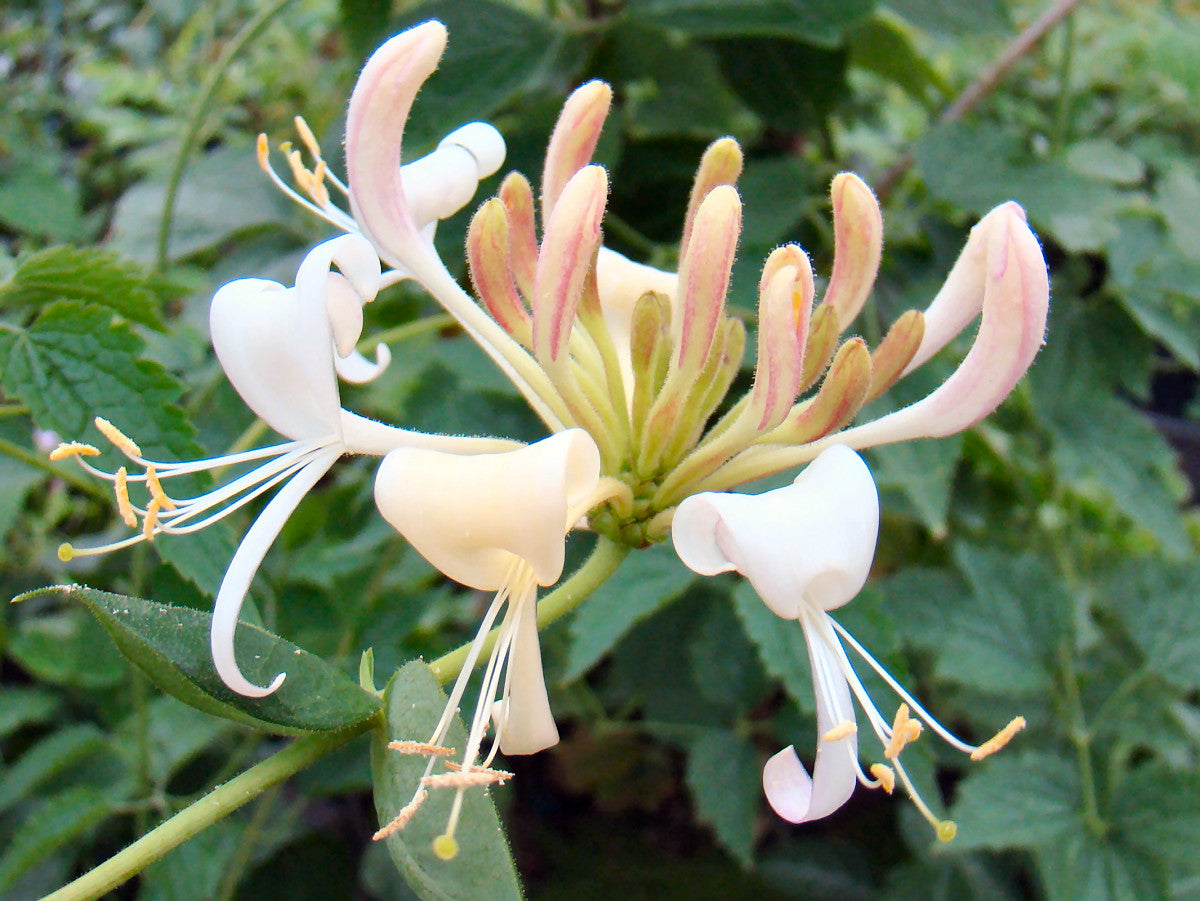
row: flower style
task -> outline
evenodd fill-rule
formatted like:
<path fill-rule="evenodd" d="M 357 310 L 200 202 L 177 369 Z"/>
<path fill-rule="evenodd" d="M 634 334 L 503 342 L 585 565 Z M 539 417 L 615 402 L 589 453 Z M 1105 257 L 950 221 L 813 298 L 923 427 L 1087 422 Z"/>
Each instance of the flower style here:
<path fill-rule="evenodd" d="M 400 448 L 387 454 L 376 477 L 375 498 L 382 515 L 432 564 L 452 579 L 475 589 L 495 593 L 452 690 L 445 710 L 428 742 L 394 744 L 397 751 L 427 754 L 431 760 L 410 804 L 375 836 L 379 839 L 405 825 L 423 800 L 426 787 L 452 787 L 458 791 L 446 831 L 435 844 L 435 851 L 446 860 L 457 852 L 454 834 L 466 787 L 504 781 L 509 775 L 489 768 L 498 750 L 508 755 L 535 753 L 559 742 L 543 676 L 537 630 L 536 588 L 557 582 L 564 566 L 564 536 L 595 503 L 602 492 L 599 455 L 592 438 L 578 429 L 562 432 L 517 451 L 484 455 L 453 455 L 420 448 Z M 485 649 L 489 631 L 504 609 L 505 613 L 489 657 L 461 763 L 445 774 L 432 773 L 437 758 L 452 754 L 442 747 L 473 667 Z M 494 722 L 495 738 L 482 762 L 477 762 L 488 721 Z"/>
<path fill-rule="evenodd" d="M 228 456 L 176 463 L 147 460 L 136 443 L 104 419 L 96 419 L 97 429 L 143 473 L 130 475 L 125 465 L 110 473 L 96 468 L 82 458 L 100 454 L 94 446 L 76 443 L 60 445 L 50 459 L 74 456 L 89 473 L 112 482 L 123 521 L 140 532 L 114 544 L 91 548 L 61 547 L 62 558 L 110 552 L 162 534 L 184 534 L 200 530 L 281 485 L 247 532 L 230 563 L 215 599 L 211 637 L 214 665 L 225 684 L 242 695 L 262 698 L 276 690 L 285 678 L 281 673 L 265 688 L 249 682 L 239 670 L 234 653 L 234 634 L 243 599 L 266 552 L 298 503 L 344 453 L 382 455 L 402 445 L 473 453 L 512 448 L 515 442 L 424 435 L 369 420 L 341 408 L 337 374 L 356 382 L 371 379 L 387 365 L 387 349 L 379 347 L 374 364 L 355 351 L 363 324 L 362 305 L 374 299 L 380 280 L 379 260 L 367 240 L 349 234 L 318 245 L 301 262 L 293 288 L 262 279 L 241 279 L 225 285 L 214 296 L 210 310 L 211 341 L 226 375 L 248 406 L 288 442 Z M 245 463 L 258 463 L 252 470 L 212 490 L 190 497 L 171 497 L 162 485 L 170 479 Z M 142 507 L 130 499 L 130 485 L 142 485 L 149 497 Z"/>
<path fill-rule="evenodd" d="M 700 493 L 679 504 L 671 530 L 679 559 L 702 576 L 736 570 L 748 579 L 769 609 L 781 618 L 798 620 L 803 630 L 814 680 L 819 738 L 812 777 L 790 746 L 769 759 L 763 771 L 764 792 L 775 812 L 795 824 L 826 817 L 849 799 L 856 782 L 891 793 L 897 776 L 924 817 L 934 826 L 940 839 L 948 842 L 956 832 L 953 822 L 939 820 L 917 793 L 898 756 L 928 726 L 948 743 L 977 761 L 1001 749 L 1026 723 L 1018 716 L 994 737 L 976 747 L 955 737 L 927 712 L 828 612 L 848 603 L 865 585 L 873 558 L 878 528 L 878 497 L 871 474 L 859 456 L 845 445 L 833 445 L 821 453 L 789 486 L 754 496 L 723 493 Z M 868 694 L 844 650 L 848 644 L 903 700 L 890 725 Z M 851 695 L 857 699 L 890 764 L 876 763 L 865 774 L 858 760 L 857 727 Z"/>

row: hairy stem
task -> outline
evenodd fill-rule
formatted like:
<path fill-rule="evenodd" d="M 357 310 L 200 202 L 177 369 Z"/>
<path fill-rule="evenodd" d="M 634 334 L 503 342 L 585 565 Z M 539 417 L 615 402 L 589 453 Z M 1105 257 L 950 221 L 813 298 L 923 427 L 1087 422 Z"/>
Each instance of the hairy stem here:
<path fill-rule="evenodd" d="M 312 734 L 299 738 L 282 750 L 208 793 L 105 862 L 61 889 L 45 897 L 42 901 L 92 901 L 99 898 L 204 829 L 261 794 L 265 790 L 310 765 L 350 739 L 375 726 L 378 720 L 372 718 L 340 732 Z"/>

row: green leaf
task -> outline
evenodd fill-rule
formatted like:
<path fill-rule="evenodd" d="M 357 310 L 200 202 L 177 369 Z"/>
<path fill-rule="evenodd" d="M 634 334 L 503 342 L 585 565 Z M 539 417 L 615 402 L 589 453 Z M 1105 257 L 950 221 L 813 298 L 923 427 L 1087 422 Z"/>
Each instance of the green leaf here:
<path fill-rule="evenodd" d="M 39 428 L 52 430 L 65 440 L 87 440 L 99 447 L 108 447 L 91 424 L 95 416 L 104 417 L 135 439 L 148 459 L 183 460 L 203 458 L 203 452 L 194 439 L 195 431 L 176 402 L 182 391 L 182 385 L 159 364 L 141 358 L 145 342 L 125 323 L 115 322 L 109 310 L 72 301 L 53 304 L 26 330 L 0 327 L 0 384 L 9 396 L 26 401 Z M 182 541 L 162 541 L 160 552 L 185 576 L 207 592 L 215 593 L 223 575 L 222 562 L 233 556 L 233 545 L 225 529 L 211 527 Z M 197 479 L 184 490 L 200 485 Z"/>
<path fill-rule="evenodd" d="M 60 696 L 50 691 L 39 688 L 29 688 L 7 685 L 0 699 L 0 738 L 4 738 L 26 725 L 43 722 L 55 715 L 61 707 L 62 700 Z"/>
<path fill-rule="evenodd" d="M 1191 875 L 1200 875 L 1200 862 L 1195 854 L 1200 845 L 1200 775 L 1193 771 L 1175 772 L 1162 765 L 1151 764 L 1140 768 L 1128 777 L 1115 791 L 1113 817 L 1117 829 L 1128 845 L 1148 857 L 1160 860 Z"/>
<path fill-rule="evenodd" d="M 783 620 L 768 609 L 749 583 L 744 581 L 733 591 L 733 600 L 736 612 L 746 633 L 757 648 L 760 660 L 768 673 L 779 682 L 802 710 L 813 710 L 815 705 L 813 683 L 803 631 L 798 623 Z"/>
<path fill-rule="evenodd" d="M 77 788 L 59 793 L 48 798 L 30 813 L 0 856 L 0 892 L 6 891 L 20 875 L 58 850 L 72 845 L 85 833 L 112 813 L 109 803 L 93 789 Z"/>
<path fill-rule="evenodd" d="M 1191 544 L 1177 510 L 1185 488 L 1171 448 L 1143 416 L 1113 395 L 1114 360 L 1096 353 L 1095 347 L 1106 347 L 1112 324 L 1089 311 L 1073 310 L 1053 317 L 1051 337 L 1028 378 L 1034 399 L 1034 413 L 1054 438 L 1053 456 L 1062 476 L 1078 493 L 1115 504 L 1118 509 L 1155 535 L 1166 550 L 1181 557 L 1191 551 Z"/>
<path fill-rule="evenodd" d="M 793 38 L 831 46 L 841 40 L 847 28 L 867 17 L 874 6 L 873 0 L 630 0 L 625 5 L 626 13 L 632 17 L 679 30 L 695 37 L 737 37 L 752 36 Z"/>
<path fill-rule="evenodd" d="M 596 62 L 599 76 L 611 82 L 625 101 L 622 112 L 630 136 L 638 139 L 676 137 L 689 137 L 710 140 L 727 134 L 747 131 L 755 126 L 755 119 L 729 87 L 719 68 L 717 56 L 706 47 L 689 45 L 676 35 L 637 22 L 626 22 L 613 29 L 604 44 Z"/>
<path fill-rule="evenodd" d="M 257 165 L 254 147 L 248 144 L 233 146 L 227 145 L 195 158 L 189 165 L 177 195 L 169 244 L 169 259 L 178 260 L 206 251 L 212 251 L 235 237 L 268 228 L 306 215 L 273 186 Z M 154 262 L 157 239 L 166 193 L 164 183 L 145 181 L 135 185 L 123 194 L 117 204 L 107 244 L 129 259 L 142 263 Z"/>
<path fill-rule="evenodd" d="M 1145 656 L 1145 665 L 1168 682 L 1185 690 L 1200 688 L 1200 585 L 1200 566 L 1193 562 L 1181 563 L 1152 557 L 1131 559 L 1102 584 L 1104 596 L 1122 618 L 1132 637 Z"/>
<path fill-rule="evenodd" d="M 630 555 L 613 576 L 597 589 L 579 609 L 569 624 L 570 645 L 563 680 L 571 681 L 580 677 L 617 644 L 634 626 L 663 608 L 679 597 L 695 577 L 681 564 L 671 548 L 664 544 Z"/>
<path fill-rule="evenodd" d="M 820 126 L 845 99 L 848 93 L 845 75 L 848 54 L 843 48 L 829 49 L 794 40 L 762 37 L 739 37 L 713 42 L 713 46 L 720 56 L 722 71 L 737 95 L 771 127 L 787 132 L 800 132 Z"/>
<path fill-rule="evenodd" d="M 1091 833 L 1078 828 L 1057 841 L 1039 849 L 1035 857 L 1049 901 L 1161 901 L 1167 896 L 1161 877 L 1147 860 L 1117 840 L 1098 838 Z"/>
<path fill-rule="evenodd" d="M 1174 248 L 1158 221 L 1148 215 L 1126 215 L 1117 219 L 1118 233 L 1108 246 L 1108 263 L 1119 302 L 1148 334 L 1162 343 L 1177 357 L 1194 370 L 1200 370 L 1200 262 L 1187 258 Z"/>
<path fill-rule="evenodd" d="M 938 673 L 958 683 L 993 694 L 1011 695 L 1032 694 L 1046 690 L 1051 685 L 1054 655 L 1062 639 L 1069 634 L 1073 602 L 1062 593 L 1061 584 L 1045 562 L 1030 555 L 1016 556 L 1002 552 L 959 544 L 954 551 L 956 560 L 971 586 L 971 596 L 958 604 L 942 599 L 948 609 L 944 620 L 945 642 L 937 663 Z M 1013 580 L 1012 573 L 1021 573 L 1020 580 Z"/>
<path fill-rule="evenodd" d="M 963 436 L 958 434 L 937 440 L 919 440 L 898 443 L 877 454 L 871 454 L 872 470 L 876 477 L 880 490 L 898 489 L 911 506 L 913 511 L 936 539 L 943 539 L 946 535 L 953 477 L 962 454 Z"/>
<path fill-rule="evenodd" d="M 138 748 L 143 741 L 146 753 L 145 764 L 148 776 L 155 784 L 166 785 L 171 777 L 223 735 L 228 734 L 231 728 L 226 720 L 215 718 L 184 704 L 169 696 L 157 696 L 140 711 L 135 711 L 121 725 L 120 734 L 125 749 Z"/>
<path fill-rule="evenodd" d="M 106 743 L 104 736 L 91 724 L 80 724 L 57 731 L 29 747 L 18 760 L 7 768 L 0 777 L 0 811 L 6 810 L 14 804 L 32 794 L 48 782 L 82 761 L 94 756 Z"/>
<path fill-rule="evenodd" d="M 107 308 L 129 320 L 162 330 L 158 300 L 147 285 L 147 276 L 139 267 L 112 254 L 95 248 L 76 248 L 68 246 L 56 246 L 28 255 L 19 261 L 11 279 L 0 287 L 0 308 L 45 306 L 57 300 L 73 300 Z"/>
<path fill-rule="evenodd" d="M 896 84 L 917 101 L 929 101 L 931 88 L 935 89 L 935 96 L 948 97 L 951 89 L 943 76 L 917 48 L 913 40 L 910 29 L 891 17 L 881 16 L 864 22 L 852 34 L 850 42 L 850 62 L 852 66 L 870 71 Z"/>
<path fill-rule="evenodd" d="M 514 864 L 492 801 L 483 789 L 466 791 L 456 836 L 461 852 L 451 861 L 442 861 L 433 854 L 432 840 L 444 832 L 455 792 L 447 790 L 433 790 L 408 825 L 385 840 L 394 863 L 416 894 L 429 901 L 460 901 L 467 898 L 518 899 L 522 896 Z M 386 728 L 377 732 L 372 751 L 376 806 L 381 824 L 387 824 L 413 796 L 427 765 L 424 756 L 400 754 L 387 748 L 389 740 L 428 740 L 447 701 L 428 665 L 413 661 L 395 673 L 385 692 Z M 458 718 L 453 719 L 446 744 L 459 749 L 465 748 L 466 734 Z"/>
<path fill-rule="evenodd" d="M 236 640 L 240 667 L 249 680 L 264 685 L 281 672 L 288 675 L 278 690 L 265 698 L 247 698 L 224 686 L 212 663 L 210 645 L 211 613 L 100 591 L 80 586 L 45 588 L 16 598 L 57 597 L 85 604 L 129 660 L 143 670 L 163 691 L 202 711 L 271 733 L 300 734 L 316 731 L 335 731 L 375 716 L 380 702 L 318 657 L 256 626 L 240 622 Z"/>
<path fill-rule="evenodd" d="M 957 852 L 977 849 L 1034 848 L 1056 841 L 1083 828 L 1078 818 L 1080 792 L 1076 770 L 1068 760 L 1042 752 L 1007 752 L 982 762 L 961 782 L 952 815 L 959 828 L 953 847 Z"/>
<path fill-rule="evenodd" d="M 0 223 L 18 231 L 62 241 L 75 239 L 82 230 L 78 181 L 65 171 L 69 166 L 68 158 L 36 135 L 22 133 L 8 121 L 0 124 Z"/>
<path fill-rule="evenodd" d="M 706 730 L 688 745 L 686 780 L 700 819 L 711 826 L 718 841 L 747 869 L 753 864 L 755 818 L 760 805 L 761 789 L 761 756 L 756 748 L 740 735 L 729 731 Z"/>
<path fill-rule="evenodd" d="M 1012 26 L 1006 0 L 976 0 L 968 5 L 955 0 L 887 0 L 885 6 L 919 28 L 945 35 L 953 35 L 1006 30 Z"/>
<path fill-rule="evenodd" d="M 929 131 L 916 147 L 917 164 L 933 196 L 981 214 L 1004 201 L 1015 200 L 1022 204 L 1037 227 L 1046 228 L 1069 250 L 1098 250 L 1115 235 L 1114 216 L 1130 202 L 1108 183 L 1085 178 L 1054 158 L 1036 158 L 1017 136 L 993 125 L 957 123 L 944 124 Z M 963 153 L 965 147 L 972 148 L 972 153 Z"/>
<path fill-rule="evenodd" d="M 424 86 L 405 127 L 405 147 L 432 147 L 448 130 L 473 119 L 486 119 L 507 102 L 547 78 L 553 78 L 559 56 L 579 58 L 567 48 L 579 49 L 569 34 L 552 30 L 546 21 L 494 0 L 473 0 L 469 3 L 442 0 L 417 5 L 396 23 L 396 30 L 432 18 L 445 23 L 451 37 L 435 75 Z"/>
<path fill-rule="evenodd" d="M 66 609 L 46 612 L 22 620 L 15 628 L 7 652 L 20 666 L 43 682 L 92 690 L 112 687 L 127 679 L 128 669 L 120 654 L 106 641 L 101 626 L 82 609 Z"/>
<path fill-rule="evenodd" d="M 168 854 L 145 869 L 140 876 L 140 888 L 136 901 L 190 901 L 201 898 L 217 898 L 223 881 L 238 852 L 244 828 L 236 822 L 226 819 L 211 825 Z"/>

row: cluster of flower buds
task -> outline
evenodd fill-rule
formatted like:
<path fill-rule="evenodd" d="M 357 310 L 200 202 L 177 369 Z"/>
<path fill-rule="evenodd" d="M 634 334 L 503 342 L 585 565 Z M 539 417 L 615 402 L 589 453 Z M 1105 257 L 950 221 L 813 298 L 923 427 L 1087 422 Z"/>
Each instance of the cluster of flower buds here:
<path fill-rule="evenodd" d="M 861 447 L 960 431 L 993 411 L 1022 376 L 1042 343 L 1049 295 L 1044 259 L 1020 208 L 1012 202 L 993 210 L 976 226 L 945 285 L 925 312 L 911 310 L 900 317 L 875 349 L 857 337 L 843 337 L 872 291 L 882 251 L 882 217 L 876 198 L 859 177 L 845 172 L 833 179 L 834 263 L 820 301 L 808 255 L 795 243 L 779 247 L 766 258 L 759 283 L 758 352 L 752 388 L 738 399 L 727 396 L 744 358 L 746 327 L 726 312 L 726 297 L 740 232 L 741 202 L 735 186 L 742 169 L 742 151 L 731 137 L 712 143 L 700 161 L 684 222 L 677 274 L 635 263 L 602 245 L 601 227 L 608 186 L 605 169 L 589 163 L 611 102 L 609 86 L 591 81 L 569 97 L 548 147 L 541 187 L 539 243 L 533 187 L 522 175 L 509 174 L 496 197 L 480 206 L 467 237 L 470 272 L 479 298 L 497 323 L 536 360 L 555 390 L 542 398 L 560 427 L 584 428 L 597 440 L 606 473 L 625 482 L 631 490 L 591 516 L 592 526 L 627 544 L 641 545 L 665 538 L 675 506 L 698 490 L 721 490 L 803 464 L 832 443 Z M 868 424 L 848 428 L 862 407 L 943 347 L 982 312 L 982 322 L 974 347 L 953 377 L 921 402 Z"/>

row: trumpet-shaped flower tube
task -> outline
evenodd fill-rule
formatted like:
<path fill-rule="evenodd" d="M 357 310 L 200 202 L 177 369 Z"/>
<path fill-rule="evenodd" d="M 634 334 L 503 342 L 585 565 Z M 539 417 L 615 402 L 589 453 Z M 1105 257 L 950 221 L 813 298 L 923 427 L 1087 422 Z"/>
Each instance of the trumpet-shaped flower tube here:
<path fill-rule="evenodd" d="M 248 406 L 288 442 L 225 457 L 178 463 L 147 460 L 137 445 L 106 420 L 97 420 L 97 427 L 143 473 L 104 472 L 85 462 L 78 446 L 64 445 L 58 456 L 75 456 L 88 472 L 113 482 L 123 519 L 133 528 L 141 517 L 141 531 L 130 538 L 104 547 L 77 549 L 64 545 L 64 558 L 113 550 L 161 535 L 195 532 L 279 486 L 245 535 L 227 569 L 215 600 L 211 638 L 214 665 L 225 684 L 245 696 L 262 697 L 277 689 L 285 674 L 263 688 L 243 677 L 234 655 L 234 633 L 243 600 L 266 552 L 303 496 L 321 479 L 339 457 L 347 453 L 381 455 L 401 445 L 480 453 L 514 446 L 512 442 L 435 436 L 394 428 L 342 409 L 337 381 L 341 368 L 362 380 L 378 373 L 387 362 L 387 351 L 381 348 L 373 365 L 354 350 L 362 327 L 362 305 L 374 298 L 380 279 L 379 261 L 368 241 L 356 235 L 346 235 L 318 245 L 300 264 L 294 288 L 259 279 L 243 279 L 224 285 L 214 296 L 209 313 L 212 343 L 225 373 Z M 212 490 L 192 497 L 171 497 L 163 486 L 173 478 L 253 461 L 254 469 Z M 129 486 L 141 484 L 149 496 L 144 506 L 135 505 L 129 495 Z"/>
<path fill-rule="evenodd" d="M 855 452 L 840 444 L 823 451 L 789 486 L 755 496 L 707 492 L 687 498 L 678 506 L 672 526 L 673 543 L 683 563 L 704 576 L 735 570 L 747 578 L 768 607 L 781 618 L 798 620 L 804 632 L 814 681 L 819 737 L 814 773 L 810 776 L 791 746 L 771 758 L 764 769 L 764 792 L 772 807 L 784 818 L 797 824 L 827 816 L 850 798 L 856 781 L 891 792 L 897 774 L 919 808 L 945 841 L 953 836 L 954 824 L 938 820 L 914 789 L 899 759 L 899 752 L 927 726 L 953 746 L 979 759 L 999 749 L 1025 722 L 1018 717 L 995 738 L 976 747 L 956 738 L 931 716 L 828 613 L 854 598 L 868 578 L 878 530 L 878 496 L 870 472 Z M 890 725 L 867 694 L 846 653 L 847 644 L 896 691 L 903 703 Z M 858 762 L 857 725 L 851 694 L 861 706 L 891 765 L 874 764 L 868 777 Z"/>
<path fill-rule="evenodd" d="M 429 741 L 414 748 L 440 748 L 465 689 L 471 671 L 483 651 L 489 630 L 505 609 L 498 636 L 487 663 L 461 766 L 454 771 L 462 776 L 445 782 L 459 790 L 442 845 L 452 842 L 463 791 L 486 773 L 496 753 L 531 754 L 557 743 L 558 733 L 551 713 L 542 670 L 537 631 L 536 588 L 556 583 L 564 565 L 564 536 L 596 502 L 600 476 L 599 450 L 585 431 L 566 430 L 515 452 L 473 456 L 453 455 L 415 448 L 400 448 L 386 455 L 375 480 L 375 500 L 383 516 L 434 566 L 461 584 L 495 594 L 449 697 L 445 711 Z M 482 763 L 477 760 L 489 720 L 495 723 L 495 740 Z M 425 776 L 430 777 L 435 759 L 432 755 Z"/>

